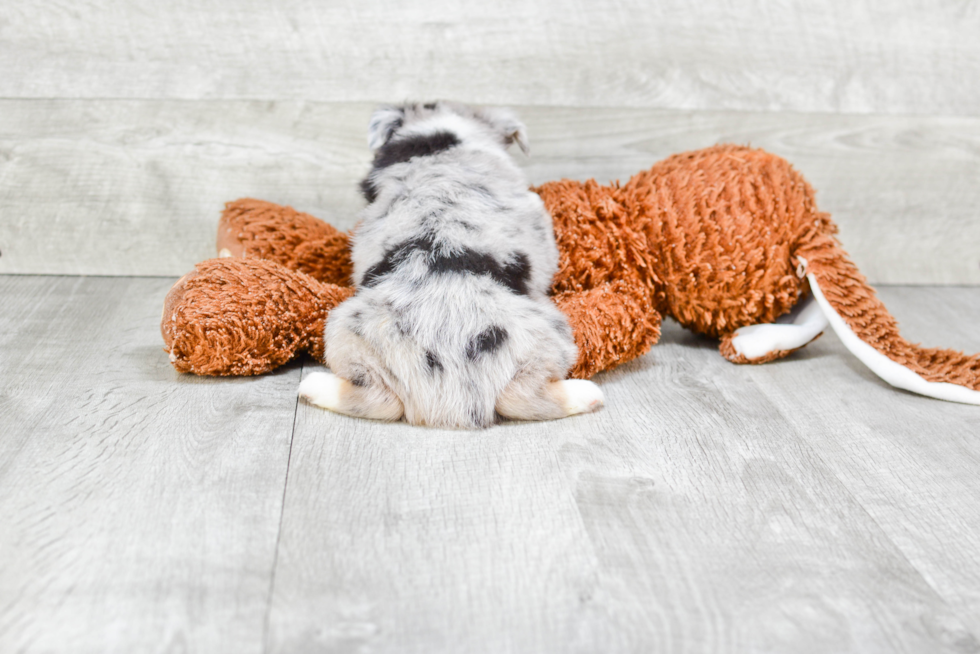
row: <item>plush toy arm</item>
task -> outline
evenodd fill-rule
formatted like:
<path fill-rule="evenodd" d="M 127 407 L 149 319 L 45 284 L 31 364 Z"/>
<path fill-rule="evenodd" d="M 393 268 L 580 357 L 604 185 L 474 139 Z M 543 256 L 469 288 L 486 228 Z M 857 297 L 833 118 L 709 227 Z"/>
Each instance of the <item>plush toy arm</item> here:
<path fill-rule="evenodd" d="M 552 291 L 557 305 L 568 316 L 579 351 L 579 359 L 570 373 L 571 377 L 586 378 L 642 355 L 659 339 L 661 316 L 654 301 L 654 276 L 640 272 L 648 246 L 643 233 L 629 228 L 629 217 L 617 186 L 602 186 L 591 180 L 584 182 L 561 180 L 532 189 L 540 196 L 547 211 L 551 214 L 559 256 L 559 269 L 555 276 Z"/>
<path fill-rule="evenodd" d="M 323 335 L 326 317 L 331 309 L 354 293 L 352 288 L 320 283 L 306 275 L 266 260 L 233 257 L 210 260 L 197 264 L 196 270 L 180 279 L 170 290 L 165 300 L 161 324 L 163 339 L 172 364 L 179 372 L 190 372 L 200 375 L 253 375 L 265 373 L 285 363 L 304 350 L 321 361 L 324 355 Z"/>
<path fill-rule="evenodd" d="M 569 291 L 553 296 L 556 304 L 569 320 L 579 352 L 579 357 L 569 376 L 573 378 L 587 379 L 599 372 L 610 369 L 645 354 L 658 340 L 660 335 L 661 316 L 653 307 L 649 294 L 644 291 L 636 292 L 633 285 L 624 281 L 615 281 L 582 291 Z"/>
<path fill-rule="evenodd" d="M 230 256 L 258 258 L 274 261 L 290 269 L 300 271 L 321 282 L 349 286 L 352 269 L 349 248 L 349 235 L 316 218 L 291 208 L 253 199 L 240 199 L 226 204 L 219 223 L 217 235 L 217 248 L 219 256 Z"/>

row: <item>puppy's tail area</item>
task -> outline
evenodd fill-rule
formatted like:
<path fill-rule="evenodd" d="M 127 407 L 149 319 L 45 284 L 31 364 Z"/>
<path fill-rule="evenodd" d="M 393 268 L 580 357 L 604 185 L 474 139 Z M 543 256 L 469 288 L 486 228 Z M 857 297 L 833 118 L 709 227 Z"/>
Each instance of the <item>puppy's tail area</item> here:
<path fill-rule="evenodd" d="M 889 384 L 921 395 L 949 401 L 980 405 L 980 355 L 967 355 L 954 350 L 922 347 L 907 341 L 900 335 L 897 323 L 835 238 L 829 234 L 817 234 L 796 249 L 795 255 L 805 270 L 812 292 L 832 327 L 849 351 Z"/>

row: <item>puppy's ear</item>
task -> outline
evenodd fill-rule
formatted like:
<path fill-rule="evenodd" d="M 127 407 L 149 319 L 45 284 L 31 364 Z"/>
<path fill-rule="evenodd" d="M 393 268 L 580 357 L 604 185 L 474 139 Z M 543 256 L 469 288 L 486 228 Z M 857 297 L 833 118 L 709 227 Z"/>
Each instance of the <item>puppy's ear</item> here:
<path fill-rule="evenodd" d="M 389 105 L 381 105 L 375 110 L 370 119 L 368 131 L 368 145 L 371 150 L 375 151 L 382 147 L 403 124 L 405 117 L 404 107 Z"/>
<path fill-rule="evenodd" d="M 511 110 L 499 108 L 481 108 L 478 113 L 478 117 L 491 126 L 501 137 L 506 146 L 515 142 L 525 155 L 529 155 L 529 150 L 526 127 Z"/>

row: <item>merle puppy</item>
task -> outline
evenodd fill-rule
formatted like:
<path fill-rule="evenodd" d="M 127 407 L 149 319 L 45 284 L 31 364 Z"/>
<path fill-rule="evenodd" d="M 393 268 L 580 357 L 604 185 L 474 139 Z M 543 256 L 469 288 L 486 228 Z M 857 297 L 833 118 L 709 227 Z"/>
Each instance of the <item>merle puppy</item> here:
<path fill-rule="evenodd" d="M 451 428 L 477 428 L 492 425 L 496 415 L 525 420 L 553 419 L 597 409 L 604 402 L 600 387 L 585 380 L 563 380 L 577 355 L 569 324 L 547 295 L 558 261 L 551 218 L 505 149 L 514 142 L 526 151 L 525 128 L 510 111 L 439 102 L 421 105 L 381 106 L 371 117 L 368 142 L 375 155 L 372 170 L 361 186 L 369 203 L 354 233 L 352 248 L 356 294 L 331 311 L 326 328 L 326 361 L 333 373 L 312 373 L 301 383 L 300 394 L 314 404 L 343 414 L 385 420 L 405 418 L 412 424 Z"/>

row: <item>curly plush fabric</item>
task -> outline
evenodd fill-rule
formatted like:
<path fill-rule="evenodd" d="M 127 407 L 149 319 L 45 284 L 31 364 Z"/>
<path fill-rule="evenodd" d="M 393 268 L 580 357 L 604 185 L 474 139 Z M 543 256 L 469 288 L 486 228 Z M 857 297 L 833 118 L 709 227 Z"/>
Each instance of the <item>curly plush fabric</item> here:
<path fill-rule="evenodd" d="M 600 371 L 609 369 L 640 356 L 659 340 L 660 332 L 660 319 L 643 293 L 630 293 L 622 280 L 598 286 L 582 292 L 569 292 L 556 295 L 554 299 L 558 307 L 567 317 L 572 328 L 578 350 L 578 360 L 569 373 L 570 378 L 588 379 Z"/>
<path fill-rule="evenodd" d="M 288 268 L 305 273 L 322 282 L 348 286 L 352 272 L 349 248 L 349 235 L 314 217 L 290 208 L 252 199 L 242 199 L 227 203 L 219 223 L 217 241 L 218 252 L 225 250 L 230 256 L 257 258 L 277 262 Z"/>
<path fill-rule="evenodd" d="M 586 289 L 613 279 L 627 280 L 638 293 L 650 293 L 655 310 L 702 334 L 719 337 L 745 325 L 771 322 L 796 304 L 805 286 L 791 253 L 800 235 L 815 226 L 830 233 L 834 229 L 827 216 L 816 211 L 811 187 L 783 160 L 763 151 L 733 146 L 721 146 L 668 158 L 622 185 L 602 186 L 591 180 L 584 183 L 564 181 L 545 184 L 537 189 L 552 214 L 562 254 L 561 268 L 554 287 L 559 291 Z"/>
<path fill-rule="evenodd" d="M 195 271 L 185 276 L 174 285 L 166 297 L 161 324 L 161 330 L 171 362 L 178 371 L 206 375 L 255 375 L 274 369 L 304 350 L 320 360 L 323 356 L 323 330 L 328 311 L 354 293 L 353 288 L 321 283 L 301 272 L 290 270 L 272 261 L 231 257 L 208 260 L 197 265 Z"/>

